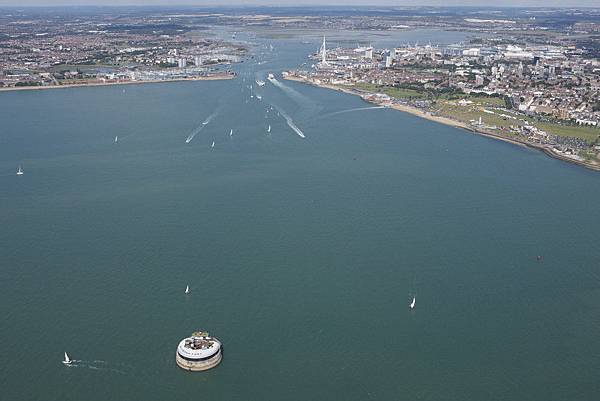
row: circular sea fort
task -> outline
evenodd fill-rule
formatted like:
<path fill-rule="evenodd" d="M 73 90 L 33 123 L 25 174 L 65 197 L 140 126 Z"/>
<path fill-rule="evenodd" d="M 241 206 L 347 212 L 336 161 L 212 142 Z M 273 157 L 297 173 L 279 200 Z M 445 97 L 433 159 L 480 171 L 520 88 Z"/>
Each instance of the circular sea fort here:
<path fill-rule="evenodd" d="M 190 371 L 202 371 L 210 369 L 218 365 L 222 359 L 222 343 L 216 338 L 211 336 L 206 332 L 199 331 L 194 333 L 189 337 L 185 338 L 178 344 L 176 355 L 176 364 L 183 369 Z"/>

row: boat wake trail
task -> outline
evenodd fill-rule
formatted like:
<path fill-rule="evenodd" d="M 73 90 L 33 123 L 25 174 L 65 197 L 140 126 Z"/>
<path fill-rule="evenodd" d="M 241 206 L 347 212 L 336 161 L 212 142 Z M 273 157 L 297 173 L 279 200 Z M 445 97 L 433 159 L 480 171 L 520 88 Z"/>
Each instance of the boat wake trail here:
<path fill-rule="evenodd" d="M 387 107 L 384 106 L 372 106 L 368 107 L 365 107 L 355 108 L 329 113 L 323 115 L 319 118 L 325 118 L 333 116 L 340 114 L 351 112 L 367 110 L 382 109 Z"/>
<path fill-rule="evenodd" d="M 218 110 L 217 110 L 207 117 L 205 121 L 203 121 L 201 125 L 194 129 L 188 136 L 185 141 L 186 143 L 190 143 L 197 134 L 201 132 L 206 125 L 210 123 L 213 118 L 218 114 Z"/>
<path fill-rule="evenodd" d="M 296 125 L 291 117 L 283 110 L 277 106 L 276 105 L 272 105 L 280 114 L 286 121 L 287 125 L 298 135 L 302 138 L 306 138 L 304 134 Z"/>
<path fill-rule="evenodd" d="M 299 104 L 302 105 L 311 104 L 312 102 L 311 100 L 299 92 L 292 88 L 284 84 L 278 80 L 274 76 L 267 79 L 274 85 L 279 88 Z"/>
<path fill-rule="evenodd" d="M 73 360 L 69 365 L 65 365 L 71 368 L 81 368 L 94 370 L 105 371 L 116 373 L 124 375 L 127 374 L 127 370 L 130 370 L 131 367 L 123 364 L 109 364 L 108 362 L 101 360 L 85 361 L 87 360 Z"/>

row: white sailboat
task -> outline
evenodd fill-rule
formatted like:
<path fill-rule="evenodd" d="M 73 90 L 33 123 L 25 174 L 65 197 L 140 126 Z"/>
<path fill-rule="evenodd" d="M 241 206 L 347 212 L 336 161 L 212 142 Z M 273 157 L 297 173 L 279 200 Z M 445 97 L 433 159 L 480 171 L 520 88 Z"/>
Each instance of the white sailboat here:
<path fill-rule="evenodd" d="M 409 306 L 411 308 L 409 309 L 414 309 L 416 304 L 416 297 L 413 297 L 412 301 Z"/>
<path fill-rule="evenodd" d="M 73 361 L 71 360 L 66 352 L 64 352 L 64 360 L 61 362 L 66 365 L 70 365 Z"/>
<path fill-rule="evenodd" d="M 230 129 L 229 137 L 230 135 L 230 138 L 233 134 L 233 129 Z"/>
<path fill-rule="evenodd" d="M 267 131 L 269 134 L 271 131 L 271 125 L 269 125 Z"/>
<path fill-rule="evenodd" d="M 185 293 L 185 294 L 189 294 L 190 291 L 189 286 L 190 285 L 186 286 Z"/>
<path fill-rule="evenodd" d="M 114 141 L 116 144 L 118 141 L 118 136 L 115 136 Z"/>
<path fill-rule="evenodd" d="M 20 165 L 19 164 L 18 169 L 16 173 L 16 175 L 23 175 L 24 173 Z"/>
<path fill-rule="evenodd" d="M 214 148 L 215 146 L 215 141 L 213 141 L 211 145 L 211 148 Z"/>

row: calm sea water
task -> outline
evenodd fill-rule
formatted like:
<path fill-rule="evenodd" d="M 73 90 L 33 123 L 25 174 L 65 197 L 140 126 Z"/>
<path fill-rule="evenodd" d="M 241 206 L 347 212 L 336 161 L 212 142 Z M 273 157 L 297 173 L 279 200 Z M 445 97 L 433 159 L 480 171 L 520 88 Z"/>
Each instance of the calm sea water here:
<path fill-rule="evenodd" d="M 0 399 L 9 400 L 278 400 L 592 400 L 600 393 L 600 281 L 598 241 L 600 174 L 548 158 L 538 152 L 491 140 L 388 109 L 350 110 L 370 107 L 358 98 L 282 80 L 255 90 L 263 99 L 251 98 L 249 86 L 255 78 L 301 64 L 318 45 L 319 38 L 271 40 L 257 36 L 257 58 L 237 67 L 240 74 L 236 80 L 0 93 L 0 356 Z M 174 356 L 178 341 L 200 327 L 221 338 L 226 349 L 223 363 L 212 371 L 191 374 L 176 367 Z M 405 40 L 458 37 L 439 33 L 415 32 L 402 34 Z M 292 131 L 278 110 L 286 113 L 306 136 L 304 140 Z M 73 368 L 61 365 L 64 350 L 79 362 Z M 417 308 L 411 312 L 407 308 L 412 293 L 417 295 Z M 20 163 L 26 174 L 14 175 Z"/>

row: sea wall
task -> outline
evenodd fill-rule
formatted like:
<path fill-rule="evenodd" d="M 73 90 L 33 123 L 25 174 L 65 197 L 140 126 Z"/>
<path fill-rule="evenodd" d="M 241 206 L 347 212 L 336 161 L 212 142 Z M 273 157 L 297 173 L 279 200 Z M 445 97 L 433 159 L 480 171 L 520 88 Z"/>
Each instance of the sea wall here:
<path fill-rule="evenodd" d="M 222 351 L 220 350 L 215 356 L 210 359 L 201 361 L 195 361 L 193 362 L 182 358 L 177 351 L 176 354 L 176 361 L 177 365 L 183 369 L 190 371 L 202 371 L 210 369 L 215 367 L 221 362 L 222 358 Z"/>

